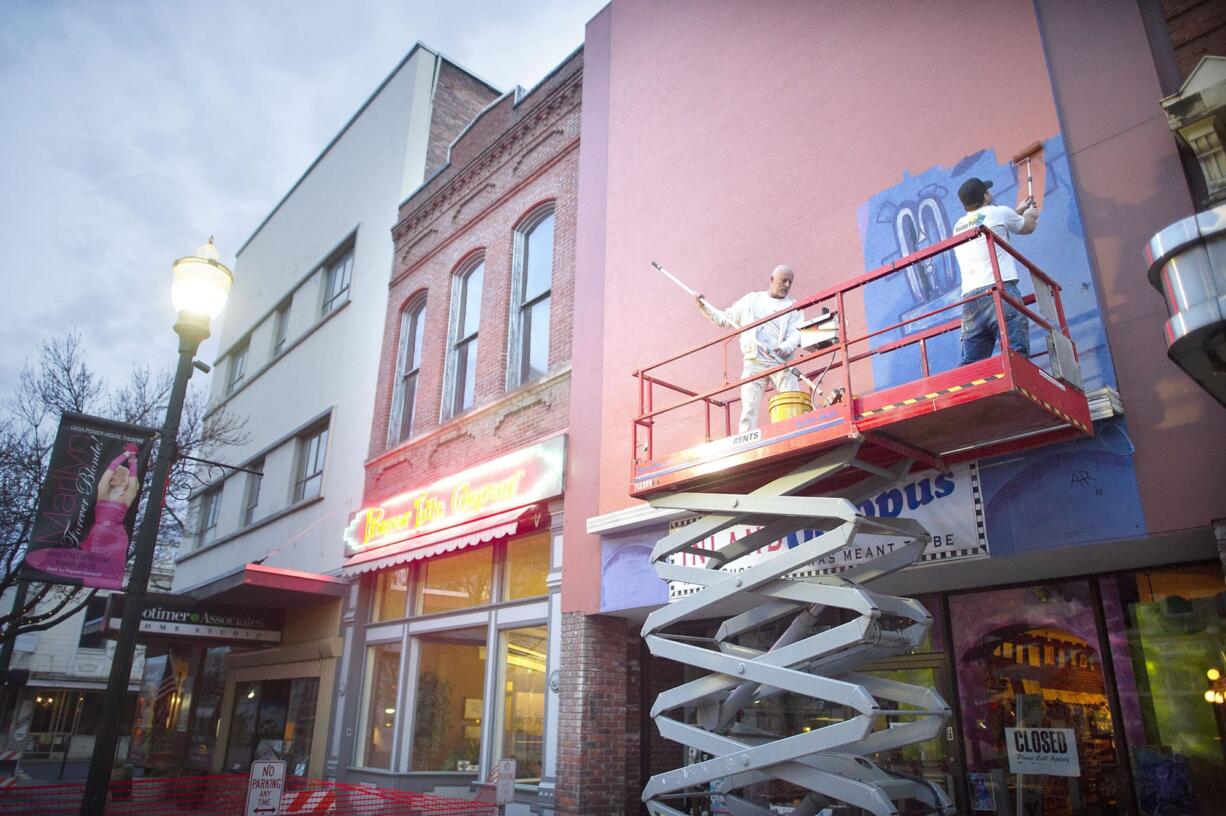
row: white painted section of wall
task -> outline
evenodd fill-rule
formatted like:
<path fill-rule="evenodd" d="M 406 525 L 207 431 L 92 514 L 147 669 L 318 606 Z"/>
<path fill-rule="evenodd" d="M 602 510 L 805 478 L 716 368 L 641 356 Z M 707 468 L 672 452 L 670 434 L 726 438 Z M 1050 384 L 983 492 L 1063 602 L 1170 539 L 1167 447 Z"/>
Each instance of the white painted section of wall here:
<path fill-rule="evenodd" d="M 239 465 L 317 417 L 332 412 L 321 499 L 261 526 L 257 521 L 290 507 L 298 455 L 293 439 L 267 454 L 256 522 L 248 532 L 239 534 L 248 477 L 240 473 L 226 479 L 213 547 L 185 540 L 180 550 L 174 585 L 176 591 L 205 582 L 263 556 L 267 565 L 324 573 L 338 571 L 342 558 L 342 531 L 361 501 L 393 251 L 392 231 L 405 187 L 416 188 L 424 176 L 435 54 L 420 48 L 396 72 L 265 223 L 237 257 L 234 286 L 220 335 L 222 352 L 251 332 L 247 380 L 272 361 L 274 315 L 268 314 L 293 290 L 287 337 L 288 350 L 228 401 L 231 410 L 247 419 L 248 444 L 216 452 L 212 458 Z M 319 268 L 345 240 L 356 234 L 349 303 L 320 321 L 322 275 Z M 226 380 L 214 373 L 210 389 L 216 399 L 225 396 Z"/>

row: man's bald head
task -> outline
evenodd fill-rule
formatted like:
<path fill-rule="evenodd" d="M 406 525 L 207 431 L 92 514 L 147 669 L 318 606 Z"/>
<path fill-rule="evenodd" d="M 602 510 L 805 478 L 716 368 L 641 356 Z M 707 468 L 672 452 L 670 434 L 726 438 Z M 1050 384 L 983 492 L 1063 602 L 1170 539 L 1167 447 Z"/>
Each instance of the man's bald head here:
<path fill-rule="evenodd" d="M 788 265 L 780 264 L 773 269 L 770 278 L 770 284 L 769 293 L 771 297 L 778 298 L 783 298 L 788 295 L 794 279 L 794 272 Z"/>

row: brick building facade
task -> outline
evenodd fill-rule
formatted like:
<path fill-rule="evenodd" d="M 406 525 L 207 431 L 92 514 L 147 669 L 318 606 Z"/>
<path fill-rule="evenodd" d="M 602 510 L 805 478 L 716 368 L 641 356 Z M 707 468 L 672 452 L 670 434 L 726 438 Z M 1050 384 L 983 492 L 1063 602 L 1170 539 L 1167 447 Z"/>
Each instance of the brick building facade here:
<path fill-rule="evenodd" d="M 401 787 L 464 794 L 490 778 L 499 759 L 516 759 L 517 796 L 508 813 L 550 810 L 567 726 L 558 706 L 572 680 L 563 657 L 560 597 L 566 430 L 569 423 L 579 133 L 583 54 L 578 50 L 528 93 L 518 88 L 489 103 L 442 152 L 431 143 L 432 174 L 400 205 L 366 469 L 364 508 L 352 524 L 346 570 L 356 588 L 345 611 L 345 722 L 352 724 L 351 739 L 341 740 L 333 760 L 339 776 Z M 440 75 L 461 97 L 469 77 Z M 623 659 L 629 642 L 619 640 Z"/>

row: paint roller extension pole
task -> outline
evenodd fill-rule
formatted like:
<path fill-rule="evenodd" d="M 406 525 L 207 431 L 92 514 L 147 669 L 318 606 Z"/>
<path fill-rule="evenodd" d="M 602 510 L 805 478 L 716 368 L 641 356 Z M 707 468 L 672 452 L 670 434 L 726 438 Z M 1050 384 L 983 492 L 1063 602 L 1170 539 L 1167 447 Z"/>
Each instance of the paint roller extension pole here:
<path fill-rule="evenodd" d="M 698 296 L 695 291 L 669 272 L 657 262 L 653 261 L 650 264 L 692 297 Z"/>
<path fill-rule="evenodd" d="M 1012 163 L 1017 166 L 1024 160 L 1026 164 L 1027 197 L 1033 201 L 1033 180 L 1031 166 L 1031 160 L 1034 155 L 1043 149 L 1043 145 L 1042 141 L 1036 141 L 1015 154 L 1012 158 Z"/>

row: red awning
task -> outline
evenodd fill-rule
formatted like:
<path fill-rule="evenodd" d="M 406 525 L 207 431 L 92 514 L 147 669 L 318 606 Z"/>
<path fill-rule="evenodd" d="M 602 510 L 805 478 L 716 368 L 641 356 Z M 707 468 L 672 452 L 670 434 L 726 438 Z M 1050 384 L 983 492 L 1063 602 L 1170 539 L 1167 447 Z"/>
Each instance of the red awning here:
<path fill-rule="evenodd" d="M 508 536 L 525 533 L 538 529 L 547 523 L 549 515 L 539 504 L 503 512 L 389 545 L 375 548 L 347 559 L 341 573 L 348 577 L 385 569 L 496 540 Z"/>

